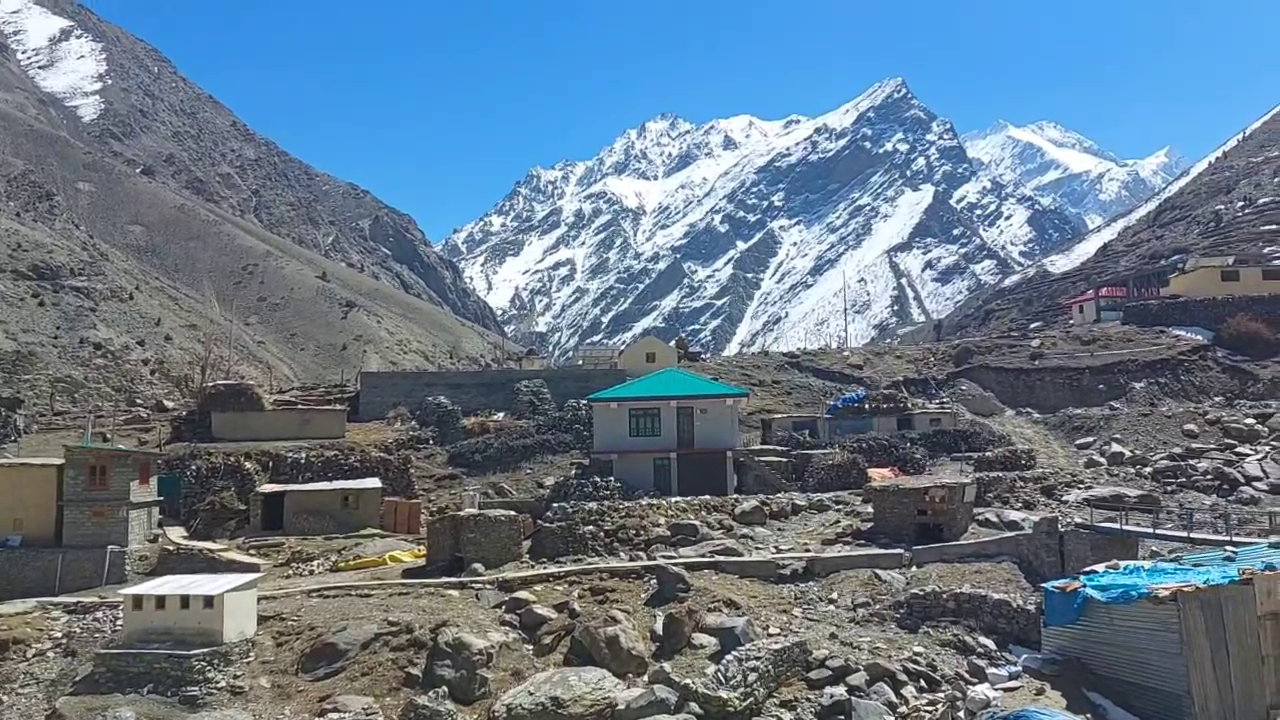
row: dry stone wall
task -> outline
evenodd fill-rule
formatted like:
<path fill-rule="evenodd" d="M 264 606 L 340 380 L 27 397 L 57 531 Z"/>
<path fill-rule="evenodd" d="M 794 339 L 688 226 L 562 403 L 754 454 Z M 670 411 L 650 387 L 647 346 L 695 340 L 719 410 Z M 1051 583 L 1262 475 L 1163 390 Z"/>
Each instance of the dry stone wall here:
<path fill-rule="evenodd" d="M 466 414 L 473 414 L 489 410 L 511 410 L 516 400 L 515 385 L 522 381 L 541 380 L 545 383 L 556 406 L 562 405 L 569 400 L 582 398 L 625 381 L 628 376 L 624 370 L 588 370 L 572 368 L 556 368 L 541 370 L 503 370 L 440 372 L 420 371 L 397 371 L 365 372 L 361 374 L 356 418 L 359 423 L 384 419 L 398 405 L 414 409 L 427 397 L 446 396 Z"/>
<path fill-rule="evenodd" d="M 1127 303 L 1124 309 L 1123 323 L 1146 327 L 1191 326 L 1217 331 L 1232 317 L 1239 314 L 1250 315 L 1257 318 L 1280 318 L 1280 294 L 1268 295 L 1231 296 L 1204 298 L 1173 298 Z"/>
<path fill-rule="evenodd" d="M 119 549 L 111 550 L 104 548 L 0 548 L 0 601 L 37 597 L 46 597 L 127 582 L 131 575 L 130 569 L 135 566 L 128 552 Z"/>

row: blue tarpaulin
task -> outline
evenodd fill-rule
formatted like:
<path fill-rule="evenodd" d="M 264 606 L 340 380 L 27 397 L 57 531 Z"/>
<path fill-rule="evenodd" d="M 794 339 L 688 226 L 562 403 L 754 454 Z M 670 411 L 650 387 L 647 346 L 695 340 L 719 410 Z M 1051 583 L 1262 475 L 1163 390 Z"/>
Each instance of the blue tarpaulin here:
<path fill-rule="evenodd" d="M 1057 709 L 1041 707 L 1024 707 L 1010 710 L 992 710 L 986 711 L 978 716 L 978 720 L 1080 720 L 1080 716 Z"/>
<path fill-rule="evenodd" d="M 1128 604 L 1150 596 L 1159 588 L 1171 586 L 1213 586 L 1231 584 L 1239 579 L 1242 567 L 1227 565 L 1196 567 L 1173 563 L 1155 563 L 1150 565 L 1130 564 L 1118 569 L 1083 575 L 1073 578 L 1052 581 L 1043 585 L 1045 624 L 1049 626 L 1070 625 L 1079 620 L 1089 600 L 1108 604 Z M 1262 562 L 1252 566 L 1258 570 L 1277 570 L 1276 563 Z"/>
<path fill-rule="evenodd" d="M 867 395 L 867 391 L 862 388 L 854 388 L 834 400 L 828 405 L 827 414 L 834 414 L 846 407 L 857 405 L 863 401 Z"/>

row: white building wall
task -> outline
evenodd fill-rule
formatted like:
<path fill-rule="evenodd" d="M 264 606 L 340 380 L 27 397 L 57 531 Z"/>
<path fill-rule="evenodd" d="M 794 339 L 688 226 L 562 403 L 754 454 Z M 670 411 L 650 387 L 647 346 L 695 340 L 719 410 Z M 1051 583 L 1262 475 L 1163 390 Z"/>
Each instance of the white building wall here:
<path fill-rule="evenodd" d="M 257 588 L 248 588 L 227 593 L 220 598 L 222 604 L 223 642 L 229 643 L 251 638 L 256 634 L 258 622 L 258 611 L 257 607 L 258 593 Z"/>
<path fill-rule="evenodd" d="M 742 400 L 659 401 L 628 403 L 592 403 L 594 435 L 593 449 L 597 452 L 648 451 L 671 451 L 677 448 L 676 424 L 677 406 L 694 406 L 694 449 L 731 449 L 739 446 L 740 440 L 739 418 Z M 629 410 L 633 408 L 656 408 L 661 410 L 661 436 L 634 438 L 629 435 Z"/>
<path fill-rule="evenodd" d="M 190 596 L 190 609 L 182 609 L 180 596 L 165 596 L 165 608 L 161 610 L 156 609 L 156 596 L 143 595 L 124 597 L 123 628 L 122 638 L 125 643 L 171 643 L 196 646 L 223 644 L 223 618 L 221 608 L 222 597 L 215 596 L 213 609 L 204 609 L 203 596 Z M 133 610 L 134 597 L 142 597 L 143 609 Z"/>

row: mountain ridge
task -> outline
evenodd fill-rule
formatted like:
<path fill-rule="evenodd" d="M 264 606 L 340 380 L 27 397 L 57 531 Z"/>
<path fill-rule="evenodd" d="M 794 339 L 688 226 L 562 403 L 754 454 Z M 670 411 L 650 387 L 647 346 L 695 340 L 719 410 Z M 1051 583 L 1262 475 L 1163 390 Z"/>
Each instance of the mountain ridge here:
<path fill-rule="evenodd" d="M 695 124 L 666 112 L 627 130 L 591 159 L 531 169 L 492 210 L 448 236 L 440 247 L 495 309 L 513 337 L 563 357 L 578 343 L 622 342 L 648 331 L 670 339 L 679 335 L 715 353 L 755 350 L 869 341 L 894 324 L 942 318 L 973 292 L 1064 246 L 1087 229 L 1082 219 L 974 163 L 953 125 L 918 100 L 902 78 L 889 78 L 830 112 L 811 118 L 795 115 L 773 121 L 742 115 Z M 846 333 L 844 325 L 846 291 L 851 319 Z"/>

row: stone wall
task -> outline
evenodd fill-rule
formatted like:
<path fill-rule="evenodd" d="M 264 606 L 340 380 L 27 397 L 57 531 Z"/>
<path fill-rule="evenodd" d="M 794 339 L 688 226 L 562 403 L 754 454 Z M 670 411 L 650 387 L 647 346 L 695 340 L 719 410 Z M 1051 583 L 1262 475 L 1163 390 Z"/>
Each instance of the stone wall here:
<path fill-rule="evenodd" d="M 209 690 L 225 685 L 225 677 L 250 655 L 251 643 L 246 641 L 213 648 L 185 651 L 175 650 L 114 648 L 99 651 L 94 657 L 92 670 L 78 682 L 76 691 L 86 694 L 131 694 L 148 688 L 148 693 L 171 697 L 192 692 L 203 694 Z"/>
<path fill-rule="evenodd" d="M 873 533 L 894 542 L 911 543 L 916 541 L 924 519 L 935 528 L 940 542 L 956 541 L 965 535 L 973 521 L 974 503 L 962 500 L 969 483 L 924 484 L 904 481 L 869 484 L 863 491 L 873 506 Z M 933 502 L 927 500 L 927 493 L 942 493 L 946 500 Z M 923 519 L 919 514 L 924 509 L 932 514 Z"/>
<path fill-rule="evenodd" d="M 255 573 L 263 571 L 263 567 L 259 564 L 240 561 L 207 549 L 191 546 L 164 546 L 159 549 L 155 564 L 147 574 L 155 576 L 183 574 L 238 573 Z"/>
<path fill-rule="evenodd" d="M 971 588 L 946 589 L 934 586 L 911 589 L 898 604 L 898 624 L 906 630 L 915 631 L 925 624 L 948 622 L 961 625 L 986 635 L 1000 645 L 1016 644 L 1037 649 L 1040 643 L 1040 606 L 1034 596 L 1005 595 Z"/>
<path fill-rule="evenodd" d="M 1230 317 L 1240 314 L 1252 315 L 1257 318 L 1280 318 L 1280 294 L 1266 295 L 1230 296 L 1204 298 L 1172 298 L 1133 302 L 1125 305 L 1122 323 L 1146 327 L 1171 326 L 1193 326 L 1218 331 Z"/>
<path fill-rule="evenodd" d="M 554 368 L 541 370 L 504 370 L 431 372 L 427 371 L 375 371 L 361 373 L 356 420 L 362 422 L 382 420 L 395 407 L 402 404 L 412 408 L 429 396 L 444 395 L 454 402 L 464 413 L 472 414 L 488 410 L 509 410 L 513 404 L 515 384 L 520 381 L 541 379 L 546 382 L 554 400 L 559 406 L 568 400 L 582 398 L 625 381 L 629 377 L 623 370 L 587 370 L 572 368 Z"/>
<path fill-rule="evenodd" d="M 103 548 L 10 548 L 0 550 L 0 601 L 37 597 L 46 597 L 92 589 L 104 584 L 111 585 L 128 582 L 133 564 L 128 552 L 121 549 L 110 550 Z"/>
<path fill-rule="evenodd" d="M 427 524 L 427 566 L 460 560 L 465 567 L 477 562 L 487 568 L 495 568 L 523 558 L 523 542 L 532 521 L 528 516 L 504 510 L 476 510 L 451 513 L 433 518 Z"/>

